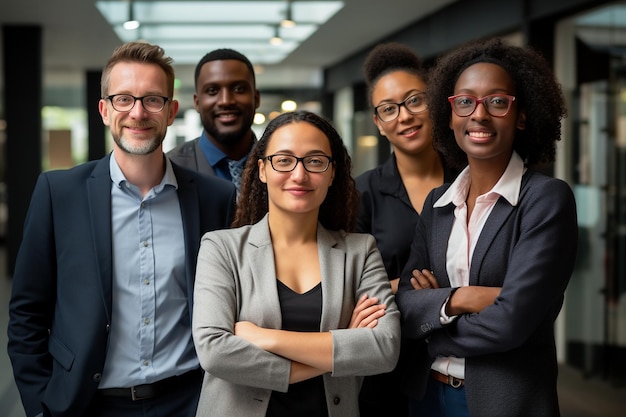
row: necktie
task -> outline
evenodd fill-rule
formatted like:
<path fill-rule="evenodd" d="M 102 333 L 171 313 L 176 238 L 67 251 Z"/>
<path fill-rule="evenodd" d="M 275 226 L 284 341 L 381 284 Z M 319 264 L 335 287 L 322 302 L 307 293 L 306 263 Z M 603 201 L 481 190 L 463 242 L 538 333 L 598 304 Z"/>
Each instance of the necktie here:
<path fill-rule="evenodd" d="M 234 184 L 239 192 L 240 189 L 241 181 L 241 177 L 243 169 L 243 159 L 238 161 L 229 160 L 228 165 L 233 184 Z"/>

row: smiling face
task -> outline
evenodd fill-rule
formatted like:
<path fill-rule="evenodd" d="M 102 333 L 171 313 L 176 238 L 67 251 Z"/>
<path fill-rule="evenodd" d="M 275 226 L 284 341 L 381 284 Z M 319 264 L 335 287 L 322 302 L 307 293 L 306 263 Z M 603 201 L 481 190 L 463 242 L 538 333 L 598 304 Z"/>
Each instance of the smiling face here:
<path fill-rule="evenodd" d="M 321 205 L 325 199 L 329 188 L 334 178 L 335 168 L 333 163 L 325 172 L 313 173 L 306 171 L 301 161 L 297 163 L 295 170 L 288 172 L 276 172 L 267 159 L 258 159 L 260 181 L 267 185 L 269 208 L 270 212 L 274 211 L 292 214 L 297 213 L 318 214 Z M 285 154 L 301 157 L 316 155 L 323 155 L 332 156 L 330 142 L 323 132 L 308 122 L 294 122 L 282 126 L 275 130 L 269 140 L 266 150 L 266 155 Z"/>
<path fill-rule="evenodd" d="M 121 112 L 114 110 L 109 99 L 101 99 L 99 103 L 99 110 L 104 124 L 109 126 L 111 134 L 114 140 L 114 147 L 127 154 L 140 155 L 147 155 L 160 148 L 167 131 L 167 127 L 172 124 L 178 109 L 178 102 L 174 100 L 168 100 L 162 110 L 156 113 L 147 112 L 140 101 L 136 101 L 131 111 Z M 137 97 L 142 97 L 148 95 L 168 96 L 168 81 L 165 73 L 159 65 L 131 62 L 119 62 L 110 70 L 108 95 L 121 94 L 127 94 Z"/>
<path fill-rule="evenodd" d="M 373 119 L 381 134 L 389 140 L 395 151 L 410 154 L 415 154 L 432 147 L 431 123 L 428 110 L 415 114 L 409 113 L 405 106 L 400 106 L 400 112 L 397 118 L 389 122 L 383 122 L 374 114 Z M 409 97 L 426 91 L 426 86 L 423 80 L 416 75 L 405 71 L 400 70 L 391 72 L 381 77 L 373 87 L 371 100 L 374 107 L 387 103 L 401 103 Z"/>
<path fill-rule="evenodd" d="M 473 160 L 488 160 L 506 166 L 510 158 L 517 129 L 524 130 L 525 122 L 525 113 L 519 110 L 517 103 L 514 100 L 509 111 L 504 117 L 494 117 L 489 114 L 481 102 L 470 116 L 459 117 L 453 111 L 451 115 L 450 127 L 454 132 L 457 144 L 467 155 L 470 165 Z M 456 81 L 453 95 L 466 94 L 480 98 L 492 94 L 505 94 L 514 96 L 516 92 L 513 81 L 506 71 L 498 65 L 490 63 L 477 63 L 464 70 Z"/>
<path fill-rule="evenodd" d="M 195 109 L 200 115 L 203 127 L 211 137 L 224 146 L 229 147 L 245 142 L 245 151 L 249 148 L 251 137 L 251 128 L 256 110 L 261 102 L 259 92 L 255 87 L 254 78 L 245 63 L 232 59 L 210 61 L 204 64 L 200 71 L 197 82 L 197 88 L 194 98 Z"/>

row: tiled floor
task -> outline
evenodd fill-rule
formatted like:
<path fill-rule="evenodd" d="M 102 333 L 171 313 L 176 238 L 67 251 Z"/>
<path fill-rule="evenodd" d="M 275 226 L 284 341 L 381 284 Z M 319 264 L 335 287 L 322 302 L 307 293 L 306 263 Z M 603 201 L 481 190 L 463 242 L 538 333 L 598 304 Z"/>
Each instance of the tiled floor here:
<path fill-rule="evenodd" d="M 579 372 L 566 366 L 562 366 L 560 372 L 559 389 L 562 417 L 626 417 L 626 388 L 614 388 L 602 381 L 595 379 L 584 379 Z M 10 293 L 11 281 L 5 277 L 5 254 L 3 248 L 0 248 L 0 417 L 25 417 L 13 379 L 10 363 L 6 352 L 7 340 L 6 330 L 8 315 L 8 301 Z"/>

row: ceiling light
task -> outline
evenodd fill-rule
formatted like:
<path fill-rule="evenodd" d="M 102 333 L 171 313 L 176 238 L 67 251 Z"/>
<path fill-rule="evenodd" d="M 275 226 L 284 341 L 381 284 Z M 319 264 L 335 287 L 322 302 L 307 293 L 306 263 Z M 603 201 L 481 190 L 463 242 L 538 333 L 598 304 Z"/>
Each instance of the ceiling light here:
<path fill-rule="evenodd" d="M 277 46 L 282 44 L 283 43 L 283 39 L 280 36 L 279 30 L 279 26 L 276 26 L 274 31 L 274 35 L 271 37 L 269 41 L 271 45 L 273 45 Z"/>
<path fill-rule="evenodd" d="M 256 112 L 258 113 L 255 113 L 253 121 L 255 125 L 261 125 L 265 123 L 266 119 L 266 118 L 262 113 Z"/>
<path fill-rule="evenodd" d="M 288 1 L 287 2 L 287 7 L 285 17 L 280 23 L 281 27 L 288 28 L 295 27 L 297 23 L 293 20 L 292 13 L 292 1 L 290 0 Z"/>
<path fill-rule="evenodd" d="M 140 27 L 140 22 L 134 18 L 134 11 L 133 2 L 134 1 L 130 0 L 127 2 L 129 3 L 128 14 L 128 20 L 123 23 L 123 25 L 124 29 L 129 30 L 135 30 Z"/>
<path fill-rule="evenodd" d="M 295 101 L 291 100 L 284 100 L 281 104 L 281 109 L 284 111 L 292 111 L 296 110 L 297 106 L 297 104 Z"/>
<path fill-rule="evenodd" d="M 137 31 L 125 29 L 124 25 L 129 19 L 131 11 L 131 1 L 133 18 L 139 18 L 140 22 L 141 39 L 161 46 L 174 60 L 177 65 L 195 65 L 199 58 L 211 50 L 221 48 L 232 48 L 247 56 L 253 64 L 275 65 L 280 63 L 302 43 L 312 35 L 332 17 L 344 7 L 345 0 L 268 0 L 260 1 L 244 0 L 238 1 L 204 0 L 96 0 L 96 7 L 109 23 L 121 42 L 135 41 L 138 37 Z M 297 26 L 287 29 L 281 29 L 282 41 L 279 45 L 271 45 L 268 41 L 275 33 L 275 27 L 279 26 L 288 13 L 290 8 L 297 21 Z"/>

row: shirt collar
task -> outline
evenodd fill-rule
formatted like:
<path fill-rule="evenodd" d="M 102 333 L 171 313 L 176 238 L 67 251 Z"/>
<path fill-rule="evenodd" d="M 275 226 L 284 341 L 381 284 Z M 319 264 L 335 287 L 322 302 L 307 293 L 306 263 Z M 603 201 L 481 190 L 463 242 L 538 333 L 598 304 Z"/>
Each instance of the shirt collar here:
<path fill-rule="evenodd" d="M 210 141 L 208 136 L 205 130 L 203 130 L 200 140 L 200 146 L 208 161 L 211 166 L 214 167 L 223 160 L 228 158 L 225 154 Z"/>
<path fill-rule="evenodd" d="M 526 170 L 524 163 L 520 156 L 514 150 L 507 167 L 505 171 L 493 188 L 485 195 L 493 193 L 503 197 L 513 206 L 517 205 L 521 188 L 521 183 L 522 177 Z M 441 197 L 435 203 L 432 207 L 442 207 L 452 203 L 456 206 L 461 205 L 466 200 L 470 184 L 470 180 L 469 165 L 457 176 L 456 179 Z"/>
<path fill-rule="evenodd" d="M 156 192 L 161 191 L 166 185 L 170 185 L 177 189 L 178 187 L 177 181 L 169 158 L 164 156 L 165 162 L 165 173 L 161 182 L 158 186 L 154 187 Z M 126 178 L 123 173 L 116 160 L 114 152 L 112 152 L 109 165 L 111 179 L 116 186 L 120 187 L 126 182 L 130 183 Z"/>

